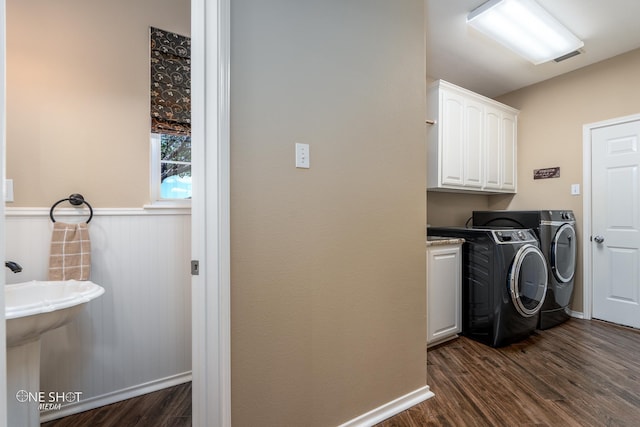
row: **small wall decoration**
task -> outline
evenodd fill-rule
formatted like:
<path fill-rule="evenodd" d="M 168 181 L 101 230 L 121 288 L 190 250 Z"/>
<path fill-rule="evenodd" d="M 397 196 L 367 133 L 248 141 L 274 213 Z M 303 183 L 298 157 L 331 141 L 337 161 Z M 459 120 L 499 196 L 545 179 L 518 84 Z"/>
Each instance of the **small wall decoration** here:
<path fill-rule="evenodd" d="M 540 179 L 559 178 L 560 176 L 560 167 L 550 167 L 552 168 L 548 168 L 538 169 L 534 170 L 533 176 L 534 180 Z"/>

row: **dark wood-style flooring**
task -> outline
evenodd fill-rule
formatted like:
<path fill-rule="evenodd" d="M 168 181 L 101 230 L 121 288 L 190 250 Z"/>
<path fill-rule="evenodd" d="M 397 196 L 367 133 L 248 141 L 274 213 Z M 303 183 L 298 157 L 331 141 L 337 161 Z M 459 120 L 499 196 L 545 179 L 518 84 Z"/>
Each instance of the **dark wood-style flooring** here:
<path fill-rule="evenodd" d="M 427 358 L 428 383 L 435 397 L 377 425 L 377 427 L 470 426 L 598 426 L 640 426 L 640 331 L 603 322 L 572 319 L 560 326 L 539 332 L 522 342 L 501 349 L 493 349 L 464 337 L 429 350 Z"/>
<path fill-rule="evenodd" d="M 191 427 L 192 423 L 191 388 L 191 383 L 189 382 L 134 398 L 41 424 L 41 427 L 182 427 Z"/>
<path fill-rule="evenodd" d="M 463 337 L 428 350 L 427 382 L 436 396 L 381 423 L 376 427 L 475 426 L 560 426 L 565 427 L 640 426 L 640 331 L 602 322 L 572 319 L 557 327 L 539 332 L 522 342 L 504 348 L 494 349 Z M 44 427 L 96 427 L 100 426 L 179 427 L 191 425 L 191 384 L 187 383 L 171 388 L 43 424 Z"/>

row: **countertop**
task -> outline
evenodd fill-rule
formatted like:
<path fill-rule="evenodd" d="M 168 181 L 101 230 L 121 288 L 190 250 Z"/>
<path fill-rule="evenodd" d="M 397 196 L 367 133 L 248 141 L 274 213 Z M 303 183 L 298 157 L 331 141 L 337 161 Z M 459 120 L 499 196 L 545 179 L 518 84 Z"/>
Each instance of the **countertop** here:
<path fill-rule="evenodd" d="M 427 236 L 427 241 L 426 243 L 427 247 L 434 246 L 454 245 L 459 244 L 463 244 L 466 240 L 463 238 L 444 237 L 436 236 Z"/>

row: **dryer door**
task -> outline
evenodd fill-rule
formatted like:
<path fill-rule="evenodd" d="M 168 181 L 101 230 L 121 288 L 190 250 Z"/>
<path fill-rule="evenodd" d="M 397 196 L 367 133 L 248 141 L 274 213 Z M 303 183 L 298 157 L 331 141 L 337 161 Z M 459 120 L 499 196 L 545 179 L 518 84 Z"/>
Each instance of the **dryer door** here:
<path fill-rule="evenodd" d="M 573 279 L 575 271 L 577 246 L 575 229 L 572 224 L 566 223 L 559 227 L 553 239 L 551 246 L 551 269 L 556 279 L 561 283 L 568 283 Z"/>
<path fill-rule="evenodd" d="M 509 288 L 512 301 L 518 313 L 525 317 L 530 317 L 534 315 L 541 309 L 547 289 L 548 275 L 547 264 L 543 254 L 537 246 L 526 244 L 521 247 L 516 254 L 510 272 Z"/>

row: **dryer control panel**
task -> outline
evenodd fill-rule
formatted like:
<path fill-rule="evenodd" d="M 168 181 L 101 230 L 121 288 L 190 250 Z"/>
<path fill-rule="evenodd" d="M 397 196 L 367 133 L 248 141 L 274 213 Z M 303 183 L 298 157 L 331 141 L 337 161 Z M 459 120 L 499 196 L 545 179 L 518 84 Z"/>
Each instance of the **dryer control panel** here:
<path fill-rule="evenodd" d="M 540 223 L 557 222 L 568 222 L 575 221 L 575 217 L 573 211 L 569 210 L 551 210 L 547 211 L 540 211 Z"/>
<path fill-rule="evenodd" d="M 504 229 L 500 230 L 492 230 L 495 242 L 500 244 L 519 243 L 523 243 L 528 242 L 537 243 L 537 240 L 532 230 L 528 229 Z"/>

